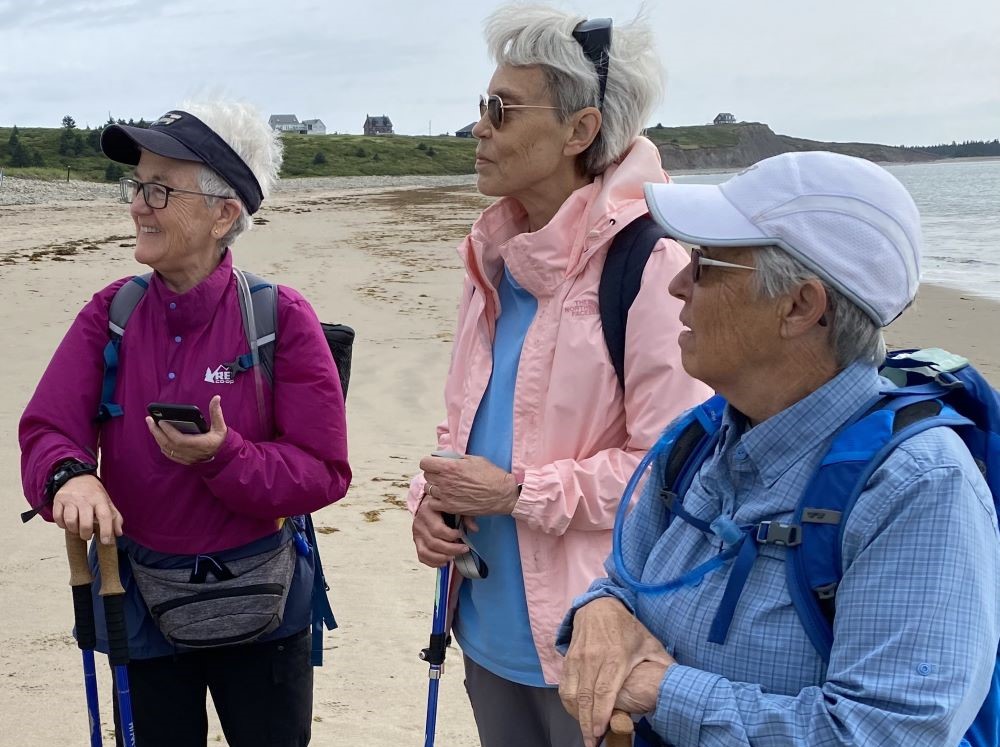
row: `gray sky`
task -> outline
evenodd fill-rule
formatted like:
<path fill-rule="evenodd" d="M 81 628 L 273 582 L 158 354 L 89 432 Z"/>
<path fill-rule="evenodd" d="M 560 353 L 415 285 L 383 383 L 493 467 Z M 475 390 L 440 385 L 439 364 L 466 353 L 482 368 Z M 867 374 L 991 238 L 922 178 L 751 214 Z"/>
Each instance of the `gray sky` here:
<path fill-rule="evenodd" d="M 370 0 L 359 2 L 300 0 L 0 0 L 0 125 L 57 126 L 67 113 L 81 126 L 102 124 L 108 116 L 153 119 L 190 96 L 223 95 L 255 103 L 263 114 L 284 113 L 323 120 L 329 131 L 360 133 L 365 114 L 388 114 L 401 134 L 454 131 L 475 119 L 477 97 L 493 72 L 482 42 L 482 22 L 499 0 Z M 649 124 L 680 125 L 706 123 L 721 111 L 733 112 L 739 120 L 767 122 L 778 133 L 821 140 L 922 144 L 1000 137 L 1000 0 L 845 0 L 822 4 L 805 0 L 649 0 L 647 7 L 668 78 L 665 96 Z M 558 0 L 552 4 L 593 17 L 610 15 L 620 22 L 636 14 L 638 0 Z"/>

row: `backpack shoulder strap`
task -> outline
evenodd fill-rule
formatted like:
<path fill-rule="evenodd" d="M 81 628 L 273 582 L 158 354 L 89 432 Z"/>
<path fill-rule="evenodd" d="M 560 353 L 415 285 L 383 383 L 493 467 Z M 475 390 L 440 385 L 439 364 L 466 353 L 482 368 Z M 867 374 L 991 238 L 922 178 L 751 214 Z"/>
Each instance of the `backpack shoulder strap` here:
<path fill-rule="evenodd" d="M 120 287 L 111 300 L 108 317 L 109 340 L 104 349 L 104 372 L 102 381 L 101 398 L 96 419 L 100 423 L 123 414 L 123 408 L 113 401 L 119 363 L 120 346 L 128 320 L 148 289 L 151 272 L 140 276 L 135 276 Z"/>
<path fill-rule="evenodd" d="M 231 365 L 236 373 L 249 369 L 253 364 L 252 350 L 256 347 L 262 371 L 269 384 L 273 384 L 277 326 L 277 286 L 257 275 L 234 268 L 234 273 L 237 277 L 237 287 L 245 334 L 252 353 L 240 357 Z"/>
<path fill-rule="evenodd" d="M 842 554 L 843 530 L 850 512 L 874 473 L 901 442 L 930 428 L 944 426 L 956 428 L 972 423 L 939 398 L 943 391 L 921 388 L 889 390 L 873 407 L 863 407 L 863 412 L 839 432 L 799 500 L 791 525 L 798 533 L 797 541 L 789 545 L 786 560 L 786 579 L 791 599 L 808 637 L 824 661 L 828 661 L 833 641 L 832 626 L 835 594 L 842 575 Z"/>
<path fill-rule="evenodd" d="M 147 291 L 152 273 L 135 276 L 119 288 L 112 299 L 109 309 L 109 331 L 112 336 L 116 336 L 120 339 L 123 335 L 125 327 L 132 313 Z"/>
<path fill-rule="evenodd" d="M 612 536 L 612 558 L 618 578 L 635 593 L 662 593 L 697 583 L 700 578 L 723 561 L 717 558 L 667 582 L 648 584 L 641 581 L 639 576 L 631 573 L 628 567 L 629 562 L 635 563 L 639 558 L 627 556 L 621 541 L 625 520 L 632 503 L 633 494 L 650 463 L 653 470 L 644 489 L 660 499 L 660 503 L 652 503 L 649 515 L 642 520 L 656 526 L 657 534 L 666 531 L 675 515 L 687 521 L 692 518 L 681 508 L 683 497 L 701 466 L 717 444 L 725 400 L 717 395 L 687 411 L 670 424 L 640 463 L 630 479 L 617 509 Z"/>
<path fill-rule="evenodd" d="M 620 384 L 624 391 L 624 366 L 627 320 L 629 310 L 639 291 L 646 264 L 657 242 L 666 234 L 647 213 L 632 222 L 616 235 L 608 251 L 602 273 L 599 288 L 599 307 L 604 338 Z"/>

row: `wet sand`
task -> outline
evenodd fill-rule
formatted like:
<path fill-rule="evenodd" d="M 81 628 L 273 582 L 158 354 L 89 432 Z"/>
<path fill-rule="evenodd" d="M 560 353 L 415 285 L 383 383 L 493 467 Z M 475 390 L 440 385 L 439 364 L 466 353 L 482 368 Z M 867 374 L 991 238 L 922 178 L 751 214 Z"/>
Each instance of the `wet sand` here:
<path fill-rule="evenodd" d="M 462 272 L 453 248 L 488 201 L 467 185 L 405 188 L 397 186 L 339 188 L 320 184 L 280 192 L 259 213 L 259 224 L 235 245 L 236 264 L 305 293 L 324 321 L 348 323 L 357 329 L 348 411 L 354 483 L 346 498 L 315 516 L 339 629 L 325 638 L 326 666 L 316 671 L 313 745 L 420 745 L 426 705 L 427 667 L 416 656 L 427 643 L 436 574 L 416 562 L 403 500 L 407 481 L 421 456 L 432 450 Z M 97 290 L 116 278 L 145 270 L 132 260 L 133 228 L 124 205 L 92 199 L 0 206 L 0 281 L 5 289 L 3 392 L 0 402 L 0 426 L 7 435 L 0 443 L 0 539 L 5 550 L 0 564 L 0 744 L 84 744 L 86 719 L 79 653 L 69 633 L 72 613 L 62 535 L 39 519 L 22 526 L 17 514 L 26 507 L 20 489 L 16 423 L 44 366 L 80 306 Z M 1000 344 L 991 325 L 1000 319 L 1000 305 L 952 289 L 926 286 L 916 305 L 887 331 L 891 347 L 935 345 L 968 355 L 996 384 L 1000 384 Z M 460 652 L 452 648 L 442 685 L 437 743 L 451 747 L 470 747 L 479 743 L 463 688 Z M 110 740 L 110 682 L 101 664 L 101 688 L 106 740 Z M 225 742 L 213 718 L 208 743 Z"/>

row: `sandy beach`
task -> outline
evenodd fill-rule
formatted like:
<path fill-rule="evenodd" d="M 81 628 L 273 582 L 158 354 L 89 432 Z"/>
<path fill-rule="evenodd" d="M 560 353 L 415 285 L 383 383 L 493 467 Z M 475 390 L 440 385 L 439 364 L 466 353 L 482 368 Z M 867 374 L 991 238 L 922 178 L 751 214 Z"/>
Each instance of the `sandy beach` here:
<path fill-rule="evenodd" d="M 303 292 L 324 321 L 349 323 L 357 330 L 348 409 L 353 485 L 345 499 L 315 515 L 339 629 L 325 637 L 326 666 L 316 670 L 313 745 L 416 745 L 422 743 L 428 668 L 416 655 L 428 642 L 435 573 L 416 562 L 403 500 L 407 482 L 421 456 L 433 449 L 461 275 L 454 247 L 489 200 L 477 194 L 468 176 L 434 181 L 374 179 L 356 181 L 310 180 L 284 186 L 260 211 L 258 225 L 234 247 L 236 264 Z M 0 561 L 0 745 L 84 744 L 87 723 L 79 653 L 69 633 L 72 613 L 62 532 L 38 519 L 22 526 L 18 514 L 26 507 L 20 487 L 16 424 L 45 364 L 79 308 L 97 290 L 116 278 L 146 270 L 132 260 L 133 228 L 125 206 L 114 202 L 110 187 L 61 193 L 56 187 L 43 204 L 0 198 L 0 274 L 6 305 L 2 334 L 4 395 L 0 403 L 0 538 L 6 550 Z M 1000 305 L 950 288 L 924 286 L 916 305 L 887 330 L 890 347 L 940 346 L 968 356 L 997 386 L 1000 382 L 1000 343 L 992 326 L 1000 317 Z M 437 743 L 445 747 L 470 747 L 479 743 L 462 684 L 460 652 L 453 647 L 442 683 Z M 105 741 L 113 745 L 109 676 L 100 664 Z M 221 730 L 213 720 L 208 741 L 224 743 Z"/>

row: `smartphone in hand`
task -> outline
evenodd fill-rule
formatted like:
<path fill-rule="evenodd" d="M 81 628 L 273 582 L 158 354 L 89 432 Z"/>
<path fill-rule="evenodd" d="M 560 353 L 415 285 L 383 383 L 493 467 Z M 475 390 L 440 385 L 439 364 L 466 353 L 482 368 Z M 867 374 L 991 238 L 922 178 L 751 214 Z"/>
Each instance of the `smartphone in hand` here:
<path fill-rule="evenodd" d="M 152 403 L 147 406 L 147 411 L 157 424 L 161 422 L 166 422 L 179 431 L 186 434 L 200 434 L 207 433 L 210 429 L 208 424 L 198 407 L 194 405 L 163 403 Z"/>

